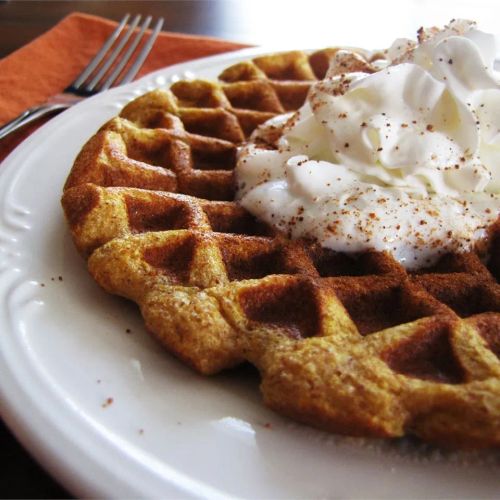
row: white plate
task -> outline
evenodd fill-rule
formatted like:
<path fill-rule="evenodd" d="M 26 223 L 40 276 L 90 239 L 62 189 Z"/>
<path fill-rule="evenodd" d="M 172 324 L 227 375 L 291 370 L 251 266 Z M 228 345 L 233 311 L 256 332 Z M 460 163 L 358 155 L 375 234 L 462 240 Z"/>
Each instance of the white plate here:
<path fill-rule="evenodd" d="M 152 74 L 128 86 L 95 96 L 53 119 L 21 145 L 5 161 L 0 170 L 0 392 L 3 416 L 11 429 L 47 470 L 77 496 L 218 498 L 227 497 L 265 498 L 400 497 L 492 497 L 498 494 L 498 458 L 491 454 L 446 454 L 400 441 L 393 444 L 336 437 L 292 422 L 278 416 L 262 406 L 255 379 L 229 373 L 211 378 L 202 378 L 171 357 L 145 333 L 137 308 L 100 290 L 87 273 L 84 263 L 73 247 L 59 203 L 62 186 L 78 150 L 103 122 L 115 115 L 127 101 L 148 90 L 187 76 L 215 77 L 225 66 L 266 50 L 252 49 L 173 66 Z"/>

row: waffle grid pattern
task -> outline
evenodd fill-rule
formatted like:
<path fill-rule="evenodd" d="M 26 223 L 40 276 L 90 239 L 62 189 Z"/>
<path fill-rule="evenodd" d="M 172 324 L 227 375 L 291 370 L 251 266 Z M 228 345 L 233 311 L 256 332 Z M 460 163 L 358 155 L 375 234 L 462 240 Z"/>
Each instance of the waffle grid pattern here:
<path fill-rule="evenodd" d="M 203 374 L 211 374 L 249 360 L 261 371 L 264 401 L 275 410 L 312 425 L 351 435 L 398 437 L 410 432 L 424 439 L 449 446 L 479 447 L 500 445 L 500 230 L 493 227 L 489 262 L 485 265 L 476 254 L 445 255 L 433 268 L 410 274 L 387 254 L 371 252 L 355 258 L 323 249 L 308 241 L 290 241 L 234 203 L 233 171 L 238 146 L 257 125 L 276 114 L 301 106 L 311 82 L 322 77 L 335 48 L 308 55 L 294 52 L 259 58 L 233 66 L 222 73 L 219 82 L 178 82 L 168 90 L 156 90 L 126 105 L 120 116 L 107 123 L 81 150 L 65 186 L 63 204 L 77 249 L 88 260 L 90 273 L 105 290 L 138 302 L 147 327 L 169 350 Z"/>

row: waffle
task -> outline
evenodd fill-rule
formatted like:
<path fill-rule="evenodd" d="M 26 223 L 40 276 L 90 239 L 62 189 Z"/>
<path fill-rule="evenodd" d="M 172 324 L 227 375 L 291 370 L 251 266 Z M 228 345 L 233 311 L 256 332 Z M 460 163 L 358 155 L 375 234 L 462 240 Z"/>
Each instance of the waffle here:
<path fill-rule="evenodd" d="M 260 123 L 277 114 L 300 107 L 312 82 L 323 76 L 336 49 L 328 49 L 308 55 L 300 51 L 261 57 L 227 68 L 214 83 L 201 80 L 176 82 L 167 90 L 155 90 L 131 102 L 87 142 L 77 158 L 65 186 L 62 202 L 76 247 L 87 260 L 91 276 L 107 291 L 138 303 L 147 328 L 171 352 L 202 374 L 212 374 L 248 361 L 259 369 L 264 402 L 276 411 L 319 428 L 353 436 L 398 437 L 411 434 L 446 447 L 480 448 L 500 446 L 500 223 L 491 230 L 490 259 L 483 260 L 474 253 L 444 255 L 433 267 L 409 273 L 387 253 L 369 252 L 355 257 L 325 249 L 310 241 L 292 240 L 256 219 L 234 202 L 233 172 L 238 147 Z M 358 55 L 360 65 L 371 65 L 365 54 Z"/>

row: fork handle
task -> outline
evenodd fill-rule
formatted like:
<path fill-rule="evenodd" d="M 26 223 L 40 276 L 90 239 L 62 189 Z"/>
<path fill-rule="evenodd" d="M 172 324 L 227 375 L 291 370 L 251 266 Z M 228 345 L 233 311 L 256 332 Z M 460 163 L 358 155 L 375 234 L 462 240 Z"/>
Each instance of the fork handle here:
<path fill-rule="evenodd" d="M 12 120 L 8 122 L 0 128 L 0 139 L 4 138 L 15 131 L 32 122 L 44 116 L 52 113 L 59 112 L 70 107 L 71 104 L 67 103 L 58 103 L 56 104 L 45 104 L 33 107 L 28 109 Z"/>

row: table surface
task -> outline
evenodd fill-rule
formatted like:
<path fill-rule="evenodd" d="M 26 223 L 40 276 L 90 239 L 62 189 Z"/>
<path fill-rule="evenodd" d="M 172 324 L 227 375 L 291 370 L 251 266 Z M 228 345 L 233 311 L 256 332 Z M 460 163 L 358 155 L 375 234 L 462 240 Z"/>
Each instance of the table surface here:
<path fill-rule="evenodd" d="M 477 20 L 485 31 L 497 32 L 500 9 L 496 0 L 476 2 L 445 0 L 438 3 L 430 0 L 404 0 L 392 3 L 388 0 L 343 2 L 340 16 L 338 3 L 315 0 L 296 2 L 289 0 L 213 0 L 115 1 L 102 2 L 86 1 L 0 1 L 0 58 L 9 54 L 49 29 L 70 12 L 79 11 L 119 20 L 125 12 L 148 14 L 165 18 L 165 29 L 169 31 L 208 35 L 248 43 L 278 47 L 317 47 L 339 44 L 357 45 L 375 48 L 387 46 L 396 36 L 411 36 L 420 25 L 442 25 L 452 17 L 463 17 Z M 0 423 L 0 442 L 4 459 L 0 489 L 0 498 L 63 498 L 71 496 L 46 474 L 17 443 L 6 427 Z"/>

